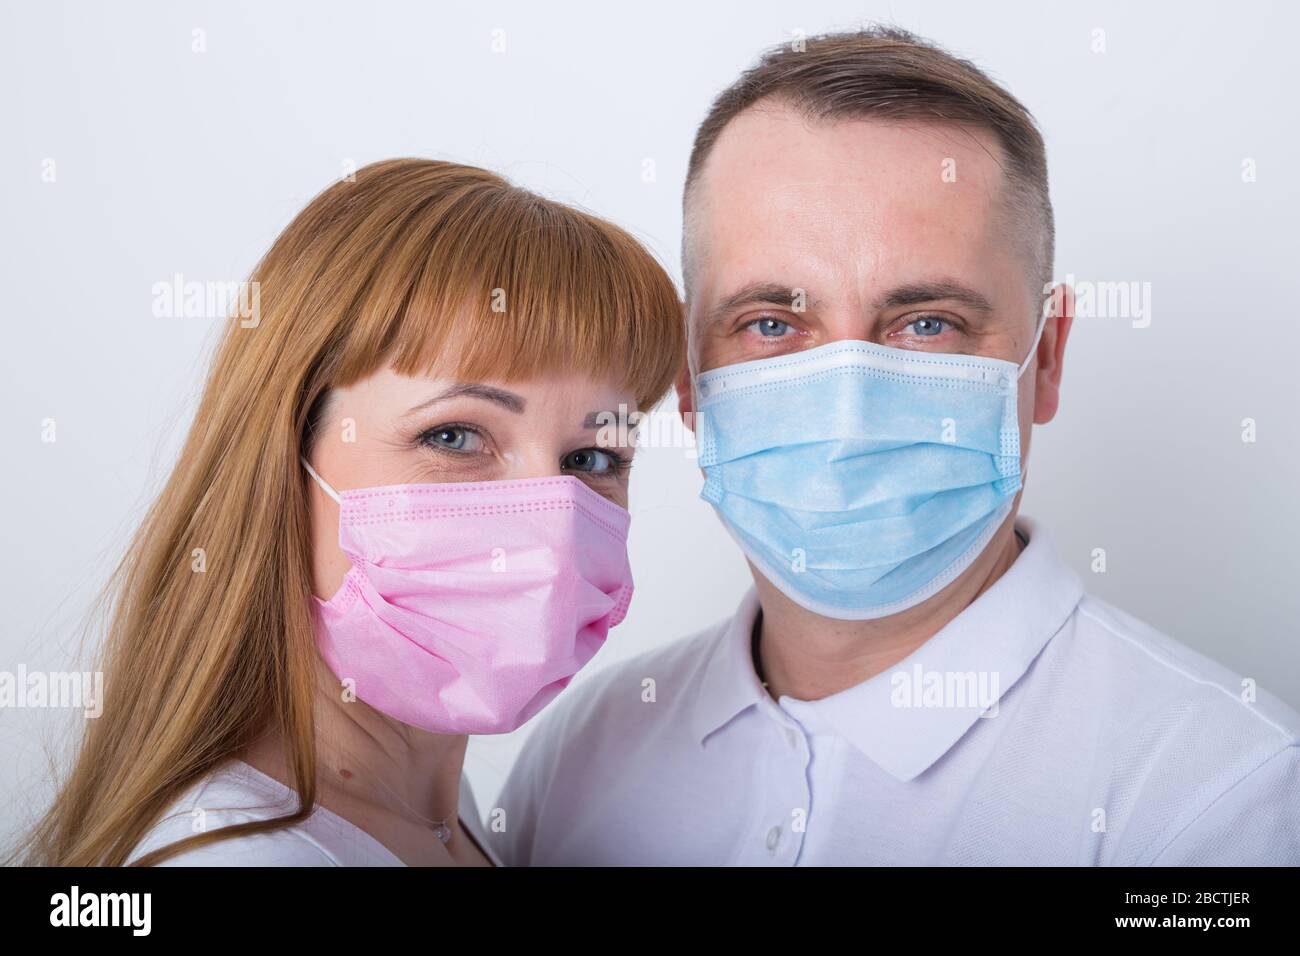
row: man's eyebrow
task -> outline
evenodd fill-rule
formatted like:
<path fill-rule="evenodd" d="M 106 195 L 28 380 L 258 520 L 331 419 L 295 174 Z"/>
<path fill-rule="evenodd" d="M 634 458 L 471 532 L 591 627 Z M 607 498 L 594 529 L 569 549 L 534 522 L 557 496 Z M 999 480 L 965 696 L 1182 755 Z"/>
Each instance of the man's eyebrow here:
<path fill-rule="evenodd" d="M 431 398 L 411 408 L 407 414 L 412 415 L 438 403 L 459 397 L 474 397 L 494 403 L 514 413 L 523 413 L 526 403 L 524 398 L 512 392 L 492 386 L 476 383 L 459 383 L 449 387 Z"/>
<path fill-rule="evenodd" d="M 987 297 L 973 288 L 952 280 L 941 279 L 915 283 L 894 288 L 883 295 L 877 302 L 877 309 L 881 310 L 945 300 L 960 302 L 979 311 L 987 313 L 993 312 L 993 305 Z"/>
<path fill-rule="evenodd" d="M 707 322 L 714 322 L 723 318 L 733 310 L 743 305 L 762 304 L 778 305 L 788 308 L 792 306 L 796 297 L 796 287 L 769 282 L 748 285 L 724 298 L 708 313 Z"/>

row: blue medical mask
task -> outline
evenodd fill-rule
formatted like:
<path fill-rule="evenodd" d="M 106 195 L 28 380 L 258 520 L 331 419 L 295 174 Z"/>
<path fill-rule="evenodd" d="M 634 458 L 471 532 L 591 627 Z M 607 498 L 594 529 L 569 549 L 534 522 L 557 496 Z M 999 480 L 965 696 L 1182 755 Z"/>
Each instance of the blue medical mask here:
<path fill-rule="evenodd" d="M 701 496 L 710 502 L 754 566 L 795 603 L 822 616 L 851 620 L 880 618 L 910 608 L 938 592 L 973 563 L 1010 512 L 1022 479 L 1017 403 L 1018 381 L 1034 355 L 1044 319 L 1040 319 L 1029 353 L 1021 364 L 988 357 L 887 348 L 867 341 L 839 341 L 793 354 L 730 365 L 699 374 L 695 384 L 699 462 L 707 478 Z"/>

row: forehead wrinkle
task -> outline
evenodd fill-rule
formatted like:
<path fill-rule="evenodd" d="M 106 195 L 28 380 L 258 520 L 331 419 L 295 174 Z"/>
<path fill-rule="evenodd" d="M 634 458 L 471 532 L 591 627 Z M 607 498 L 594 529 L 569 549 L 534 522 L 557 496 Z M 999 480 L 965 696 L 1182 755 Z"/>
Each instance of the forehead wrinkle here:
<path fill-rule="evenodd" d="M 1020 183 L 1016 171 L 1010 168 L 996 131 L 970 121 L 939 116 L 931 120 L 910 121 L 904 118 L 819 115 L 805 109 L 794 99 L 777 94 L 759 100 L 742 111 L 723 129 L 695 179 L 689 183 L 683 197 L 682 273 L 687 302 L 692 300 L 700 253 L 698 231 L 699 207 L 708 206 L 708 196 L 698 196 L 701 184 L 708 181 L 723 141 L 745 117 L 760 114 L 769 121 L 797 122 L 811 133 L 818 128 L 846 123 L 863 122 L 903 129 L 917 134 L 947 139 L 957 145 L 976 148 L 990 160 L 1000 173 L 992 182 L 981 176 L 990 192 L 990 205 L 1000 203 L 1001 235 L 1019 240 L 1028 259 L 1031 285 L 1037 289 L 1048 266 L 1044 263 L 1046 238 L 1039 211 L 1040 201 L 1036 195 L 1024 195 L 1029 185 Z M 966 142 L 958 144 L 957 136 Z"/>
<path fill-rule="evenodd" d="M 759 101 L 738 115 L 722 132 L 698 174 L 688 185 L 683 195 L 683 276 L 689 300 L 694 270 L 692 265 L 699 252 L 697 235 L 701 216 L 711 207 L 712 182 L 719 156 L 726 153 L 727 140 L 734 138 L 736 125 L 759 113 L 768 121 L 800 124 L 810 135 L 847 124 L 862 124 L 904 131 L 932 139 L 945 140 L 960 148 L 976 149 L 989 158 L 1000 174 L 991 181 L 986 174 L 977 178 L 992 193 L 1005 193 L 1009 176 L 994 134 L 968 122 L 938 118 L 916 122 L 897 118 L 820 116 L 809 113 L 794 102 L 778 97 L 770 97 Z M 811 188 L 860 189 L 863 174 L 871 165 L 873 156 L 868 154 L 860 157 L 842 156 L 826 157 L 830 163 L 860 172 L 853 178 L 787 181 L 770 188 L 775 192 L 791 192 Z M 798 202 L 842 206 L 842 201 L 835 198 L 801 197 Z M 895 163 L 871 168 L 874 173 L 887 172 L 899 165 Z"/>

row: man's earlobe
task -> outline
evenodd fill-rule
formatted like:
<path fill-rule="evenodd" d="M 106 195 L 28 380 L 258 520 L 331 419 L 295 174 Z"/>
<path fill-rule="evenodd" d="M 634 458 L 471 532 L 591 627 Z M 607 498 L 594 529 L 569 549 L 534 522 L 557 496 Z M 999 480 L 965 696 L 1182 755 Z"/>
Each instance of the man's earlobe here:
<path fill-rule="evenodd" d="M 694 431 L 694 420 L 693 391 L 691 387 L 691 378 L 688 364 L 684 359 L 679 369 L 675 383 L 678 401 L 678 408 L 684 424 L 690 430 Z"/>

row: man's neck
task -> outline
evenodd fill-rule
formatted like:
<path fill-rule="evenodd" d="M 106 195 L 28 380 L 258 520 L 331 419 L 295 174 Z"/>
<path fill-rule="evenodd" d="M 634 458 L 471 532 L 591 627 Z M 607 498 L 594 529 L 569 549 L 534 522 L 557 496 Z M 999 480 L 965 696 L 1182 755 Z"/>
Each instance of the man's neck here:
<path fill-rule="evenodd" d="M 902 661 L 957 616 L 995 582 L 1013 564 L 1023 547 L 1013 527 L 1014 515 L 1006 521 L 978 559 L 960 577 L 928 600 L 897 615 L 866 621 L 847 621 L 823 617 L 801 608 L 755 572 L 761 607 L 755 637 L 755 669 L 774 700 L 786 695 L 801 700 L 817 700 L 839 692 L 867 680 Z"/>

